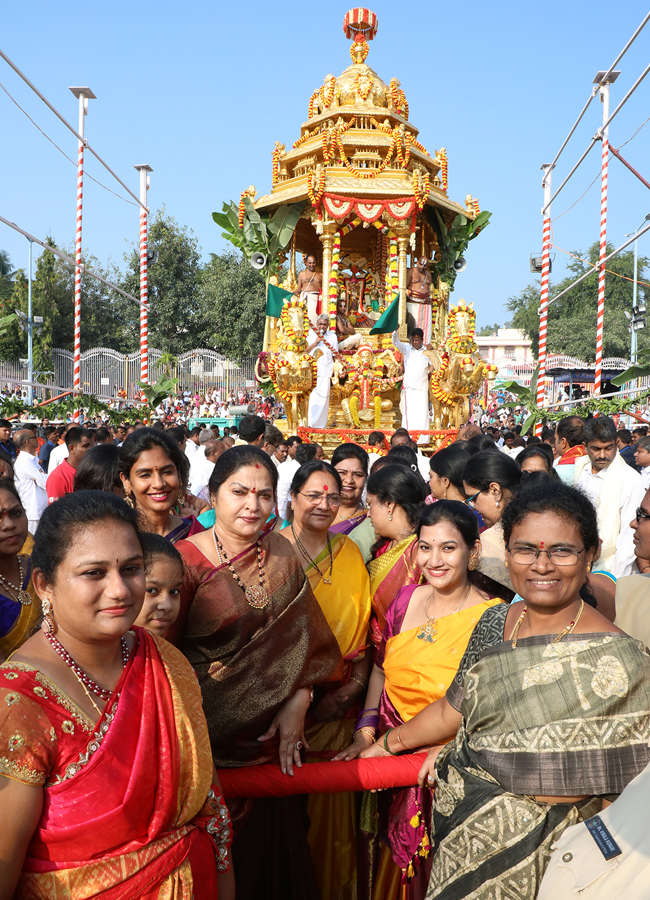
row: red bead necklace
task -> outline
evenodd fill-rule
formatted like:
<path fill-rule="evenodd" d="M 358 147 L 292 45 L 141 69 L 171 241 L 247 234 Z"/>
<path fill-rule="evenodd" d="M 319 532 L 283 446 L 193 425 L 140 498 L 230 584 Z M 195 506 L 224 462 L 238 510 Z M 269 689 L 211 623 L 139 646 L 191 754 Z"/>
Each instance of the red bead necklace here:
<path fill-rule="evenodd" d="M 56 637 L 51 633 L 45 631 L 45 636 L 55 651 L 66 664 L 67 666 L 71 668 L 81 683 L 93 693 L 105 701 L 109 700 L 113 691 L 101 687 L 83 671 Z M 129 652 L 128 645 L 124 636 L 122 636 L 121 641 L 123 664 L 125 667 L 129 658 Z"/>

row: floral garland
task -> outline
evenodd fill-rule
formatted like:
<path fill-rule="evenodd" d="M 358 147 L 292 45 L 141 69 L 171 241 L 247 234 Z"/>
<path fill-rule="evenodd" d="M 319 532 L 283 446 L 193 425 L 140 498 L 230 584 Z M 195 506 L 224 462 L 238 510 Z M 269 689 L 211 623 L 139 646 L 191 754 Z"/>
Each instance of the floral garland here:
<path fill-rule="evenodd" d="M 474 211 L 474 216 L 478 216 L 480 212 L 479 202 L 477 198 L 473 199 L 472 204 Z"/>
<path fill-rule="evenodd" d="M 385 306 L 387 307 L 392 301 L 394 293 L 398 290 L 399 279 L 398 268 L 398 251 L 397 240 L 395 236 L 390 233 L 389 254 L 389 259 L 388 276 L 386 280 Z"/>
<path fill-rule="evenodd" d="M 439 153 L 439 157 L 441 164 L 441 173 L 442 190 L 447 194 L 448 176 L 448 159 L 446 151 L 443 147 Z"/>
<path fill-rule="evenodd" d="M 327 130 L 323 131 L 322 136 L 322 144 L 323 154 L 326 165 L 334 159 L 338 145 L 340 141 L 340 136 L 352 127 L 356 122 L 356 117 L 352 117 L 347 123 L 337 124 L 331 131 Z"/>
<path fill-rule="evenodd" d="M 276 373 L 277 367 L 289 366 L 291 361 L 287 359 L 280 353 L 277 357 L 271 359 L 268 366 L 270 376 L 276 395 L 287 404 L 291 400 L 292 394 L 297 392 L 281 390 L 278 385 L 276 378 Z M 303 353 L 299 358 L 299 362 L 308 362 L 310 366 L 312 377 L 312 388 L 315 387 L 317 379 L 317 361 L 309 354 Z M 297 393 L 305 393 L 301 391 Z"/>
<path fill-rule="evenodd" d="M 410 161 L 411 149 L 413 138 L 409 131 L 404 132 L 404 151 L 402 147 L 401 133 L 397 125 L 394 132 L 394 138 L 397 154 L 397 159 L 403 169 L 405 169 Z"/>
<path fill-rule="evenodd" d="M 293 143 L 292 148 L 295 149 L 311 138 L 318 134 L 318 128 L 314 128 L 311 132 L 307 128 L 304 134 L 300 137 Z"/>
<path fill-rule="evenodd" d="M 277 184 L 279 177 L 279 171 L 280 167 L 279 163 L 281 148 L 277 146 L 276 147 L 273 152 L 272 157 L 272 186 L 275 186 Z"/>
<path fill-rule="evenodd" d="M 310 199 L 312 206 L 317 209 L 320 205 L 321 199 L 325 189 L 326 174 L 324 168 L 317 173 L 312 170 L 308 173 L 307 186 L 308 195 Z"/>
<path fill-rule="evenodd" d="M 385 297 L 386 289 L 386 276 L 387 254 L 387 239 L 386 234 L 383 230 L 378 232 L 375 247 L 375 271 L 380 275 L 380 288 L 383 292 Z"/>
<path fill-rule="evenodd" d="M 328 308 L 330 319 L 330 326 L 333 331 L 336 327 L 336 322 L 338 295 L 338 274 L 341 242 L 340 241 L 340 233 L 336 232 L 334 235 L 328 290 Z"/>
<path fill-rule="evenodd" d="M 354 83 L 354 88 L 356 92 L 364 101 L 367 100 L 372 90 L 374 84 L 374 80 L 372 76 L 359 71 L 356 76 Z M 362 83 L 367 86 L 362 87 Z"/>
<path fill-rule="evenodd" d="M 366 449 L 368 444 L 359 444 L 359 437 L 368 436 L 376 429 L 356 429 L 352 430 L 348 428 L 322 429 L 305 426 L 298 426 L 297 433 L 305 443 L 310 443 L 315 436 L 334 435 L 340 438 L 341 443 L 353 443 Z M 409 432 L 412 438 L 417 440 L 418 436 L 425 435 L 441 441 L 441 446 L 436 449 L 441 449 L 455 441 L 458 431 L 457 429 L 445 429 L 441 430 L 414 430 Z M 395 431 L 384 430 L 384 434 L 389 439 Z"/>
<path fill-rule="evenodd" d="M 346 235 L 356 228 L 362 222 L 359 216 L 353 218 L 349 223 L 341 228 L 339 233 L 341 237 Z"/>
<path fill-rule="evenodd" d="M 301 307 L 304 313 L 305 306 L 304 302 L 299 298 L 292 298 L 284 301 L 281 313 L 281 320 L 283 335 L 283 339 L 288 341 L 290 345 L 287 349 L 297 352 L 304 350 L 307 345 L 306 334 L 298 335 L 295 330 L 288 315 L 289 309 L 295 307 Z"/>
<path fill-rule="evenodd" d="M 362 179 L 370 179 L 381 173 L 391 162 L 395 148 L 395 139 L 391 140 L 391 145 L 385 158 L 378 168 L 364 171 L 353 166 L 347 156 L 341 140 L 340 134 L 336 132 L 336 144 L 339 154 L 340 160 L 347 169 L 356 177 Z"/>
<path fill-rule="evenodd" d="M 483 369 L 485 377 L 490 381 L 495 379 L 499 371 L 499 369 L 495 364 L 491 363 L 483 363 Z"/>
<path fill-rule="evenodd" d="M 465 301 L 461 300 L 457 306 L 451 308 L 449 312 L 447 344 L 452 351 L 459 353 L 468 353 L 476 350 L 476 345 L 473 337 L 476 317 L 476 313 L 471 304 L 467 305 Z M 470 315 L 472 333 L 468 336 L 459 334 L 456 321 L 457 314 L 461 312 L 466 312 Z"/>
<path fill-rule="evenodd" d="M 430 189 L 430 176 L 428 171 L 425 171 L 422 177 L 417 169 L 413 174 L 414 195 L 416 199 L 417 207 L 421 210 L 424 206 L 429 195 Z"/>
<path fill-rule="evenodd" d="M 245 216 L 244 197 L 253 197 L 255 193 L 248 189 L 241 192 L 239 204 L 238 209 L 238 224 L 240 229 L 242 230 Z"/>
<path fill-rule="evenodd" d="M 409 107 L 403 90 L 397 87 L 398 82 L 398 78 L 392 78 L 390 84 L 389 89 L 394 110 L 399 114 L 403 114 L 403 118 L 408 119 L 409 115 Z"/>
<path fill-rule="evenodd" d="M 433 397 L 441 403 L 446 404 L 451 404 L 454 398 L 443 389 L 440 383 L 447 372 L 449 368 L 450 358 L 448 353 L 445 353 L 442 359 L 442 364 L 440 368 L 430 376 L 430 390 Z"/>
<path fill-rule="evenodd" d="M 312 119 L 314 116 L 314 104 L 319 95 L 319 91 L 317 88 L 312 94 L 310 98 L 308 109 L 308 119 Z"/>

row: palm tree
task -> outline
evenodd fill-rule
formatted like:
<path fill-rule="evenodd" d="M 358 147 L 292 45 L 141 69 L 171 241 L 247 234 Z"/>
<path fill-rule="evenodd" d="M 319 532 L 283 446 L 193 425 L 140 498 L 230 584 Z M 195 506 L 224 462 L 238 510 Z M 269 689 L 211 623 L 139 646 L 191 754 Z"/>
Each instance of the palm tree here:
<path fill-rule="evenodd" d="M 0 279 L 10 280 L 14 273 L 8 252 L 0 249 Z"/>

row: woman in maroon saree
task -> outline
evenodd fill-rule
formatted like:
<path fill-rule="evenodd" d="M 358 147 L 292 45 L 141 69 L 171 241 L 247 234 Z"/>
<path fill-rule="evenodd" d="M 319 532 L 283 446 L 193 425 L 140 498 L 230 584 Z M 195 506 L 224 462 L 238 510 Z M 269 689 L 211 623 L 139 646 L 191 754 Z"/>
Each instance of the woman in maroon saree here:
<path fill-rule="evenodd" d="M 35 584 L 43 602 L 47 628 L 28 640 L 0 669 L 0 796 L 4 821 L 0 834 L 0 896 L 32 900 L 160 900 L 209 900 L 233 896 L 228 866 L 229 818 L 216 781 L 196 677 L 182 655 L 164 640 L 139 628 L 129 631 L 144 597 L 144 574 L 135 513 L 113 495 L 93 491 L 67 494 L 43 513 L 33 554 Z"/>

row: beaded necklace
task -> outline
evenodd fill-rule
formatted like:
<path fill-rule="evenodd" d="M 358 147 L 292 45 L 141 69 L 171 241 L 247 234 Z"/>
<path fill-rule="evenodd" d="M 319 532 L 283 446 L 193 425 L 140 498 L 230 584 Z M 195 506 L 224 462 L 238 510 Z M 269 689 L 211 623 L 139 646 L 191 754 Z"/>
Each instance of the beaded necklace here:
<path fill-rule="evenodd" d="M 297 536 L 292 522 L 291 527 L 292 533 L 297 546 L 303 556 L 318 572 L 324 584 L 330 585 L 332 580 L 333 564 L 333 556 L 329 531 L 327 534 L 327 547 L 330 558 L 329 577 L 326 578 L 315 561 L 309 554 L 308 552 Z"/>
<path fill-rule="evenodd" d="M 103 700 L 108 701 L 112 695 L 112 691 L 101 687 L 91 678 L 80 667 L 53 633 L 45 631 L 45 636 L 48 641 L 56 652 L 64 662 L 73 672 L 83 687 L 86 688 Z M 125 667 L 129 658 L 129 650 L 125 637 L 121 637 L 121 644 L 123 664 Z"/>
<path fill-rule="evenodd" d="M 3 585 L 11 591 L 15 595 L 15 599 L 22 605 L 31 605 L 32 599 L 30 595 L 27 591 L 22 589 L 22 585 L 25 579 L 25 574 L 21 562 L 20 557 L 17 558 L 19 573 L 19 578 L 18 587 L 15 586 L 1 575 L 0 576 L 0 584 Z"/>

